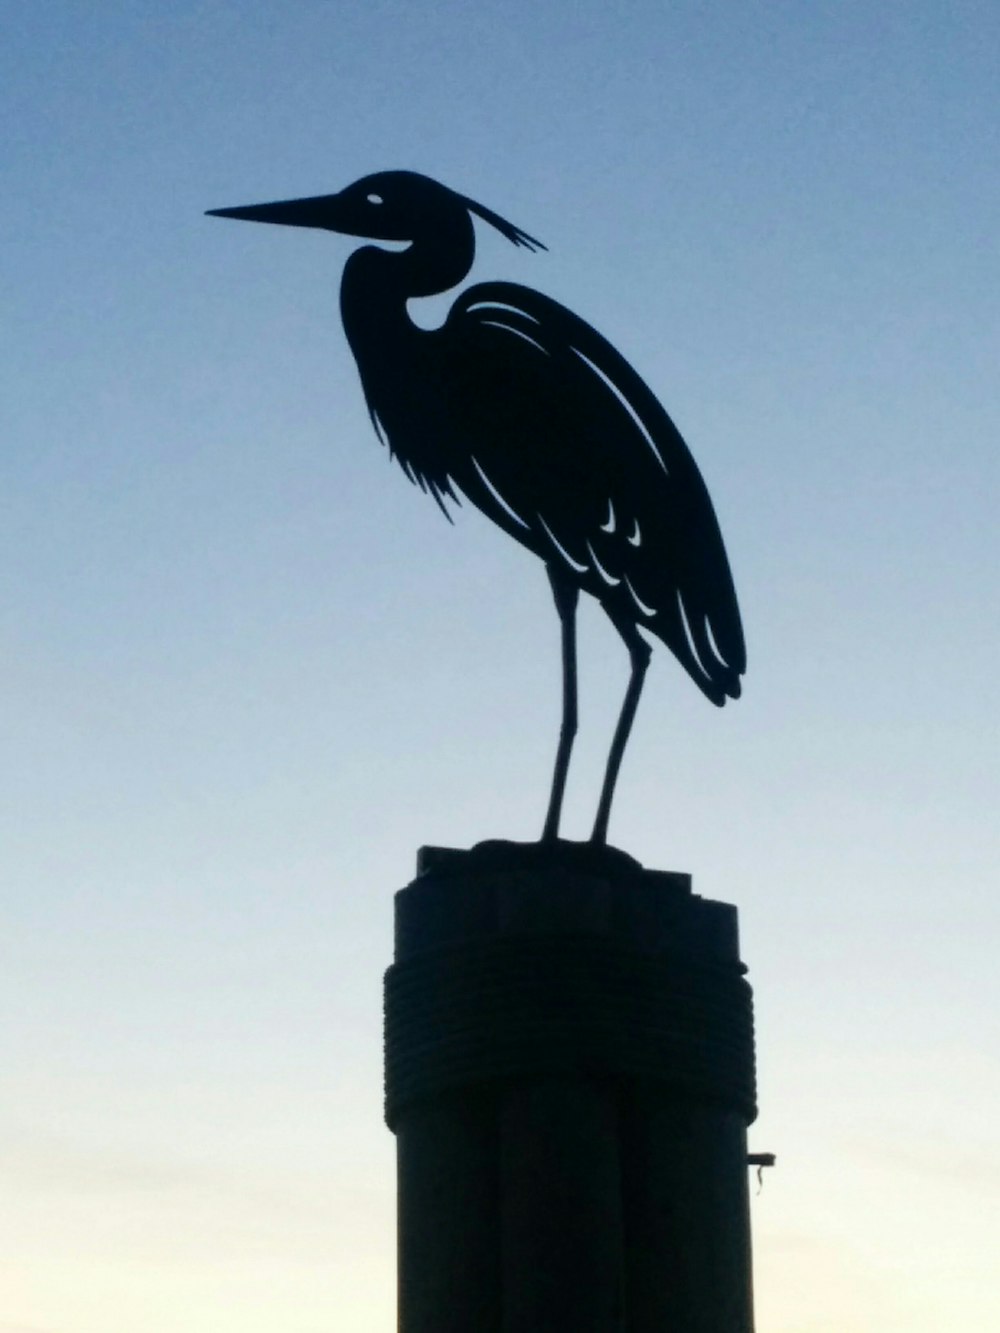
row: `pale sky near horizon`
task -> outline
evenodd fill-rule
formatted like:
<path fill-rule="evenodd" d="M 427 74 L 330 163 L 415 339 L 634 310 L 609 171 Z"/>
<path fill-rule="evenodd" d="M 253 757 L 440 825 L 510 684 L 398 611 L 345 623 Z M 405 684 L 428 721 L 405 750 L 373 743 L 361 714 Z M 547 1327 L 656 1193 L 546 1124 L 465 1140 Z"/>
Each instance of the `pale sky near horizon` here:
<path fill-rule="evenodd" d="M 348 0 L 72 4 L 18 5 L 0 43 L 4 350 L 0 391 L 0 864 L 5 1030 L 0 1145 L 0 1333 L 387 1333 L 394 1325 L 393 1140 L 381 1121 L 381 973 L 390 959 L 392 892 L 410 879 L 417 846 L 538 836 L 558 724 L 558 633 L 542 568 L 472 511 L 451 527 L 386 457 L 370 430 L 336 304 L 348 239 L 203 218 L 204 209 L 331 191 L 370 171 L 403 166 L 436 176 L 544 240 L 550 251 L 531 256 L 482 227 L 474 279 L 508 277 L 555 295 L 600 328 L 649 380 L 688 439 L 715 500 L 742 601 L 750 657 L 744 699 L 714 711 L 662 649 L 655 654 L 612 820 L 611 839 L 650 866 L 692 872 L 697 893 L 736 902 L 756 1000 L 761 1114 L 750 1145 L 780 1157 L 752 1205 L 759 1333 L 991 1333 L 1000 1326 L 1000 984 L 997 971 L 998 331 L 1000 9 L 987 0 L 748 4 Z M 564 832 L 585 837 L 627 669 L 620 643 L 593 606 L 581 620 L 581 731 L 571 776 Z"/>

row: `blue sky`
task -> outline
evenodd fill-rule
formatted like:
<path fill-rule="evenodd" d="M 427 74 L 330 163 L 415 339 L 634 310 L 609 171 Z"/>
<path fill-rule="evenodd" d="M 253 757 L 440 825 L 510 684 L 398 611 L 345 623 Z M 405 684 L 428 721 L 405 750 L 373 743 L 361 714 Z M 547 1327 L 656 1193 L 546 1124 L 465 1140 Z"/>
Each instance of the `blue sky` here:
<path fill-rule="evenodd" d="M 380 975 L 390 956 L 392 891 L 410 878 L 417 846 L 538 835 L 558 716 L 557 625 L 541 567 L 473 513 L 451 527 L 387 460 L 371 433 L 336 309 L 346 239 L 204 219 L 204 209 L 333 190 L 372 170 L 406 166 L 438 177 L 545 240 L 550 251 L 531 256 L 482 229 L 474 277 L 524 281 L 566 302 L 610 337 L 658 392 L 691 444 L 717 504 L 743 606 L 750 661 L 744 700 L 717 713 L 662 650 L 656 654 L 620 785 L 611 838 L 651 866 L 693 872 L 696 892 L 736 902 L 757 998 L 761 1113 L 751 1144 L 781 1158 L 754 1207 L 758 1324 L 763 1333 L 988 1333 L 999 1322 L 1000 1160 L 996 943 L 998 354 L 997 8 L 990 4 L 495 3 L 112 3 L 20 7 L 0 49 L 0 113 L 5 124 L 0 599 L 0 869 L 9 1043 L 3 1097 L 0 1333 L 239 1333 L 389 1330 L 393 1324 L 393 1140 L 380 1121 Z M 570 780 L 565 832 L 585 836 L 627 667 L 617 638 L 592 607 L 581 623 L 581 732 Z M 414 313 L 433 323 L 448 301 Z"/>

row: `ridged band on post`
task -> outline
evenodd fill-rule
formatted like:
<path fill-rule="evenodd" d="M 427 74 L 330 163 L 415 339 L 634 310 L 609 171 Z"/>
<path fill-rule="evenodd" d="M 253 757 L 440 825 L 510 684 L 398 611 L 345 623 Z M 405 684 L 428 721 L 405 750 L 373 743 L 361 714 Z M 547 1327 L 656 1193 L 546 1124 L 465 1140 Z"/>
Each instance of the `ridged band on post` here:
<path fill-rule="evenodd" d="M 593 935 L 514 935 L 442 948 L 392 965 L 386 975 L 386 1121 L 393 1130 L 407 1105 L 471 1086 L 530 1075 L 564 1072 L 669 1085 L 682 1097 L 740 1113 L 748 1125 L 756 1116 L 751 990 L 738 963 L 700 960 L 663 952 L 649 955 Z"/>

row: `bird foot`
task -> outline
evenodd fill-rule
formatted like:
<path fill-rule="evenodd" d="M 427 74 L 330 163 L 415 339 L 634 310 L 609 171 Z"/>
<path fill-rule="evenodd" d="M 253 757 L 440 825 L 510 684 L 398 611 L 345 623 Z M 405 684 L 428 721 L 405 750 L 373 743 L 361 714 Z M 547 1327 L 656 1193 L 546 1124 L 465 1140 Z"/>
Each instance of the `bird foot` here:
<path fill-rule="evenodd" d="M 484 840 L 465 852 L 451 851 L 448 856 L 461 861 L 461 868 L 503 872 L 521 870 L 561 870 L 599 876 L 630 877 L 642 874 L 644 869 L 640 862 L 620 849 L 588 841 L 579 841 L 557 838 L 525 843 L 499 839 Z M 422 849 L 421 871 L 432 869 L 436 872 L 445 868 L 434 854 L 445 849 Z"/>

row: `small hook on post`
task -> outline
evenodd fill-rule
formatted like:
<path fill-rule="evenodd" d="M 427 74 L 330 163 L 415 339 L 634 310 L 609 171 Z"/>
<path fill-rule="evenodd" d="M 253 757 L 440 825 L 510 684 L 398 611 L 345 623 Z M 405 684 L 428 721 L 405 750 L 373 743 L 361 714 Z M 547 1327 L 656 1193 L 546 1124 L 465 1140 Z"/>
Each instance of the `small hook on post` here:
<path fill-rule="evenodd" d="M 747 1155 L 747 1162 L 748 1166 L 757 1167 L 758 1193 L 760 1193 L 763 1185 L 763 1172 L 764 1168 L 773 1167 L 776 1163 L 776 1154 L 772 1153 L 751 1153 Z"/>

